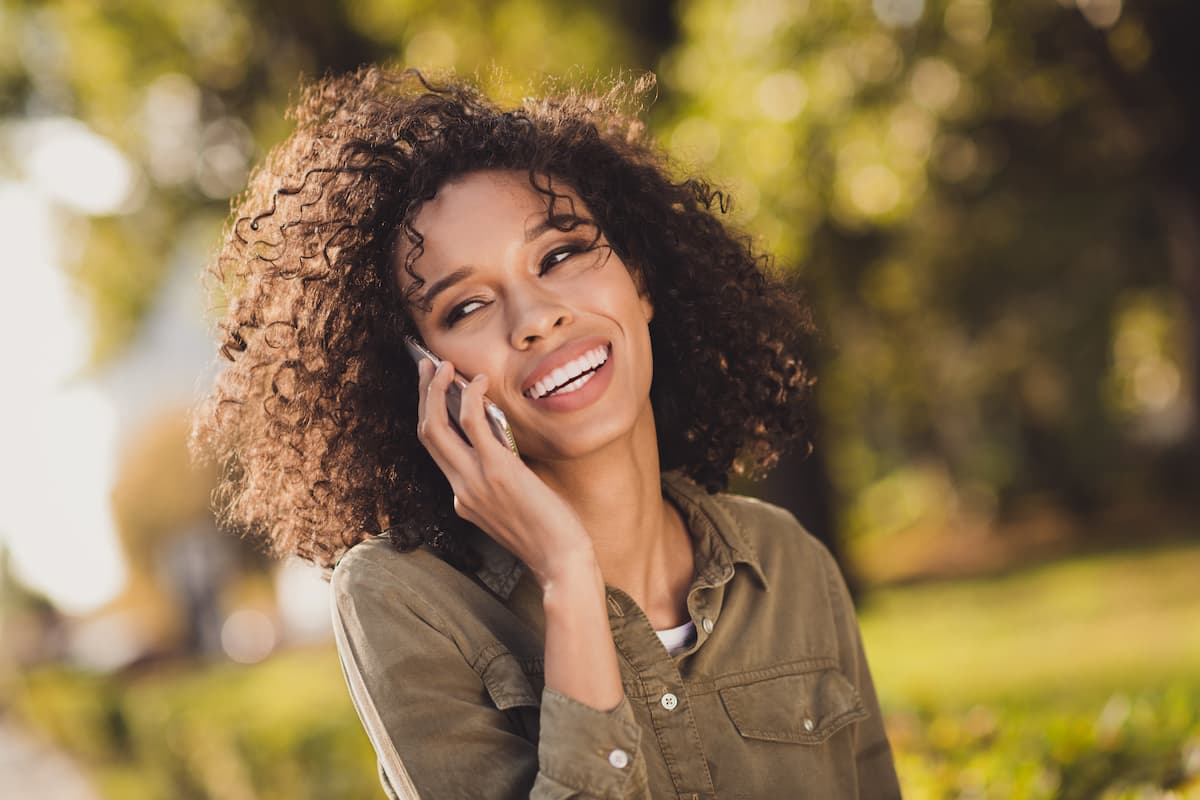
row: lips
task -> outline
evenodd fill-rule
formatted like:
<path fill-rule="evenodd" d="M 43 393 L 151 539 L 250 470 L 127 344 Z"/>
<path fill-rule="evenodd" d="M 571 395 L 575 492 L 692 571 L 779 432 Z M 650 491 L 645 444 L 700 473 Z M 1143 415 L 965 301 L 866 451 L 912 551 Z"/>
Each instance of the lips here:
<path fill-rule="evenodd" d="M 602 345 L 569 362 L 563 367 L 557 368 L 544 378 L 536 382 L 532 388 L 526 394 L 533 399 L 564 393 L 568 393 L 579 389 L 591 379 L 592 375 L 607 363 L 609 355 L 608 347 Z"/>
<path fill-rule="evenodd" d="M 554 390 L 569 385 L 575 380 L 593 370 L 607 359 L 611 353 L 611 342 L 601 337 L 588 337 L 565 344 L 544 358 L 526 378 L 521 385 L 522 394 L 533 399 L 545 396 Z"/>

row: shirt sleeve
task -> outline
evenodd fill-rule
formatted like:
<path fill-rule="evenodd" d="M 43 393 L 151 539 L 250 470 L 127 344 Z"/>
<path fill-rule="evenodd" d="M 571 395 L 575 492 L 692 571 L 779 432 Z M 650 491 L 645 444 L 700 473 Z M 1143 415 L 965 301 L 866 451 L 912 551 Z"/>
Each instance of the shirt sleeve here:
<path fill-rule="evenodd" d="M 854 611 L 853 603 L 840 570 L 831 555 L 822 547 L 821 552 L 837 629 L 842 670 L 858 690 L 869 717 L 856 724 L 856 758 L 859 794 L 860 798 L 888 800 L 902 796 L 874 685 L 872 680 Z"/>
<path fill-rule="evenodd" d="M 541 696 L 539 741 L 535 746 L 516 730 L 510 716 L 496 706 L 481 673 L 456 644 L 439 613 L 375 565 L 360 560 L 349 570 L 334 570 L 332 585 L 332 612 L 339 653 L 354 704 L 378 756 L 385 793 L 392 798 L 532 798 L 538 800 L 589 798 L 629 800 L 648 798 L 646 763 L 641 751 L 641 732 L 627 697 L 610 712 L 594 709 L 546 687 Z"/>

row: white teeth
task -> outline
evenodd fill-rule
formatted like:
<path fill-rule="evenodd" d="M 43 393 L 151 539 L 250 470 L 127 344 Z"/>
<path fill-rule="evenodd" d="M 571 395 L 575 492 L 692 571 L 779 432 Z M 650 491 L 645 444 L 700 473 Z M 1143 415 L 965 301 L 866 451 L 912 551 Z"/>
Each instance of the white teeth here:
<path fill-rule="evenodd" d="M 555 369 L 536 383 L 527 393 L 531 398 L 537 399 L 552 393 L 558 395 L 575 392 L 589 381 L 594 373 L 589 372 L 607 361 L 608 355 L 607 346 L 600 346 Z"/>
<path fill-rule="evenodd" d="M 594 373 L 589 373 L 578 378 L 564 388 L 560 389 L 556 392 L 556 396 L 574 392 L 579 389 L 593 378 Z"/>

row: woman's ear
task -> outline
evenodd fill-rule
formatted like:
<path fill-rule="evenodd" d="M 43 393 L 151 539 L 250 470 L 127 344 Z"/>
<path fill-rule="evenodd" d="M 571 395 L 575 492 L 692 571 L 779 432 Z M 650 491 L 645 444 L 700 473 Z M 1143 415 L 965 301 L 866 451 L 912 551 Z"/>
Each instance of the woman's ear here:
<path fill-rule="evenodd" d="M 646 283 L 645 277 L 641 270 L 635 267 L 630 270 L 631 275 L 637 292 L 639 296 L 639 303 L 646 321 L 648 323 L 653 319 L 654 313 L 654 309 Z"/>
<path fill-rule="evenodd" d="M 644 290 L 639 292 L 639 302 L 645 319 L 648 324 L 653 319 L 654 313 L 654 309 L 648 293 Z"/>

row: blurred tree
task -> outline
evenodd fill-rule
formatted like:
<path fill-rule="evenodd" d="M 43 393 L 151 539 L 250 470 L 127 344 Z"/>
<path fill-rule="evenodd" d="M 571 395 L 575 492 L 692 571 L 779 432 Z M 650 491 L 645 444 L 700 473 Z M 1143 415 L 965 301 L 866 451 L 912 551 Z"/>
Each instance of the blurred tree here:
<path fill-rule="evenodd" d="M 217 479 L 215 466 L 200 467 L 192 463 L 187 446 L 189 424 L 186 410 L 177 409 L 150 420 L 136 433 L 123 456 L 112 498 L 114 518 L 132 576 L 126 592 L 140 598 L 142 607 L 154 608 L 167 619 L 148 620 L 150 630 L 179 641 L 179 648 L 190 654 L 211 654 L 221 652 L 220 629 L 228 610 L 223 602 L 224 591 L 243 575 L 266 572 L 267 560 L 248 545 L 218 532 L 209 509 L 209 498 Z M 157 595 L 157 602 L 147 603 L 148 595 Z"/>
<path fill-rule="evenodd" d="M 651 67 L 674 31 L 666 4 L 613 0 L 577 8 L 541 0 L 479 3 L 377 0 L 284 3 L 279 0 L 258 0 L 249 4 L 218 0 L 92 4 L 52 0 L 0 0 L 0 124 L 60 115 L 74 116 L 119 147 L 136 177 L 124 202 L 85 221 L 72 268 L 93 305 L 96 359 L 102 362 L 129 342 L 154 297 L 176 244 L 176 232 L 197 219 L 215 229 L 223 222 L 230 196 L 243 189 L 249 166 L 290 129 L 283 112 L 300 79 L 381 60 L 478 74 L 485 87 L 504 96 L 519 96 L 539 74 L 565 73 L 580 79 L 619 68 Z M 205 253 L 189 254 L 198 263 Z"/>
<path fill-rule="evenodd" d="M 1189 144 L 1196 130 L 1194 7 L 1180 0 L 1125 6 L 1118 0 L 855 0 L 604 0 L 567 7 L 544 0 L 300 2 L 207 0 L 103 6 L 49 0 L 0 0 L 0 116 L 7 122 L 70 114 L 119 146 L 136 177 L 120 205 L 84 219 L 73 268 L 94 303 L 98 360 L 127 343 L 152 298 L 185 223 L 218 227 L 250 164 L 289 128 L 282 112 L 298 78 L 379 59 L 476 73 L 487 89 L 515 98 L 542 72 L 578 78 L 620 67 L 660 67 L 664 98 L 650 113 L 666 143 L 684 162 L 718 175 L 732 191 L 738 221 L 781 255 L 780 268 L 810 286 L 826 335 L 818 398 L 823 460 L 784 464 L 772 497 L 787 502 L 799 486 L 836 486 L 850 532 L 883 534 L 917 524 L 946 525 L 967 516 L 985 520 L 1032 494 L 1049 493 L 1083 512 L 1124 497 L 1194 494 L 1197 457 L 1197 364 L 1200 354 L 1197 206 L 1200 166 Z M 817 487 L 791 504 L 819 535 L 835 528 L 825 492 Z"/>
<path fill-rule="evenodd" d="M 850 511 L 846 527 L 855 534 L 882 534 L 916 525 L 947 526 L 967 515 L 986 519 L 1032 494 L 1048 492 L 1081 513 L 1125 497 L 1163 494 L 1164 485 L 1144 478 L 1169 448 L 1187 452 L 1175 471 L 1176 500 L 1193 494 L 1197 471 L 1196 380 L 1197 156 L 1189 146 L 1196 133 L 1195 48 L 1185 41 L 1197 14 L 1192 4 L 1167 0 L 1123 9 L 1120 0 L 1018 0 L 879 0 L 874 1 L 686 0 L 681 3 L 682 42 L 661 68 L 669 106 L 661 124 L 677 153 L 724 178 L 745 227 L 782 255 L 782 267 L 811 288 L 827 336 L 818 394 L 833 479 Z"/>

